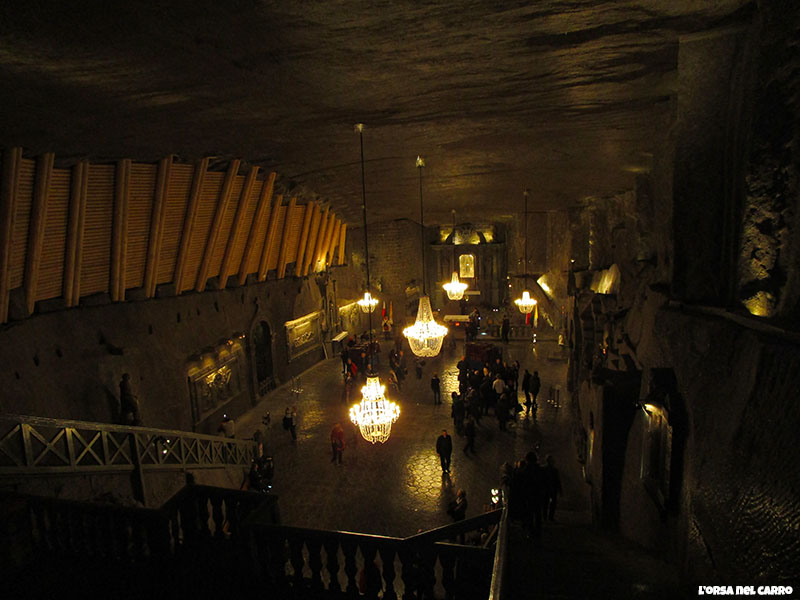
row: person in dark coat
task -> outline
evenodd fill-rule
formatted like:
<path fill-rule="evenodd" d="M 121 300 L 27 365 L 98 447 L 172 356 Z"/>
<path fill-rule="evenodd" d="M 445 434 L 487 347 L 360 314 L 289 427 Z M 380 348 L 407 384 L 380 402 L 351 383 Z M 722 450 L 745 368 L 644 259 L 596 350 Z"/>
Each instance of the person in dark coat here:
<path fill-rule="evenodd" d="M 463 450 L 464 454 L 468 454 L 468 450 L 471 450 L 475 455 L 476 453 L 475 447 L 474 445 L 476 433 L 475 422 L 473 418 L 470 415 L 465 422 L 464 429 L 467 442 Z"/>
<path fill-rule="evenodd" d="M 440 458 L 441 467 L 444 473 L 449 473 L 452 451 L 452 437 L 448 435 L 447 430 L 442 430 L 441 435 L 437 438 L 436 445 L 436 451 Z"/>
<path fill-rule="evenodd" d="M 533 405 L 535 406 L 536 404 L 537 397 L 541 387 L 541 381 L 539 377 L 538 371 L 534 371 L 534 373 L 530 381 L 530 392 L 532 396 Z"/>
<path fill-rule="evenodd" d="M 347 347 L 343 346 L 340 353 L 340 357 L 342 362 L 342 367 L 344 375 L 347 373 L 348 367 L 349 352 Z"/>
<path fill-rule="evenodd" d="M 544 501 L 543 514 L 549 521 L 555 521 L 554 516 L 557 505 L 557 498 L 562 492 L 559 471 L 554 465 L 554 458 L 549 454 L 546 458 L 546 465 L 542 470 L 542 478 L 544 486 Z"/>
<path fill-rule="evenodd" d="M 422 380 L 424 361 L 420 358 L 416 358 L 415 361 L 415 371 L 416 377 L 418 380 Z"/>
<path fill-rule="evenodd" d="M 509 343 L 510 325 L 510 320 L 508 315 L 504 314 L 501 324 L 501 338 L 503 343 Z"/>
<path fill-rule="evenodd" d="M 541 467 L 539 466 L 537 453 L 530 451 L 526 456 L 527 468 L 527 472 L 525 476 L 525 486 L 527 490 L 525 496 L 528 503 L 528 526 L 532 528 L 534 537 L 541 537 L 544 496 L 544 487 Z"/>
<path fill-rule="evenodd" d="M 463 399 L 456 391 L 451 393 L 452 402 L 451 415 L 453 419 L 455 430 L 459 435 L 463 435 L 464 420 L 466 412 L 466 407 Z"/>
<path fill-rule="evenodd" d="M 438 376 L 438 373 L 434 373 L 430 384 L 433 393 L 434 399 L 434 404 L 437 405 L 441 404 L 441 395 L 440 380 Z"/>
<path fill-rule="evenodd" d="M 525 369 L 522 382 L 522 389 L 525 395 L 525 399 L 526 413 L 530 411 L 532 403 L 531 402 L 531 396 L 530 392 L 531 378 L 532 377 L 529 371 Z"/>
<path fill-rule="evenodd" d="M 342 464 L 342 455 L 345 444 L 344 437 L 344 431 L 340 424 L 341 423 L 336 423 L 333 428 L 330 435 L 332 451 L 332 455 L 331 462 L 334 463 Z"/>

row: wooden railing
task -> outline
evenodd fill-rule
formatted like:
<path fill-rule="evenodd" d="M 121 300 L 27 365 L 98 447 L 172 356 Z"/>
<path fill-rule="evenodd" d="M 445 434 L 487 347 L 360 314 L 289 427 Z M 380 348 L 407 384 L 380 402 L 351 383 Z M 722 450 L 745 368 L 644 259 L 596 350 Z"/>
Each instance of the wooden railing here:
<path fill-rule="evenodd" d="M 254 442 L 179 431 L 15 415 L 0 415 L 0 475 L 37 475 L 131 471 L 135 469 L 148 470 L 175 470 L 213 468 L 230 465 L 248 467 L 255 454 Z"/>
<path fill-rule="evenodd" d="M 270 589 L 277 595 L 297 598 L 338 597 L 358 597 L 360 593 L 369 598 L 376 598 L 380 592 L 385 599 L 442 597 L 485 600 L 489 595 L 494 551 L 480 544 L 479 532 L 483 529 L 487 537 L 490 530 L 499 522 L 502 511 L 498 510 L 471 519 L 406 538 L 399 538 L 334 531 L 315 530 L 284 526 L 272 526 L 254 523 L 249 524 L 255 570 L 264 589 Z M 442 541 L 446 539 L 459 540 L 471 533 L 479 545 L 467 545 Z"/>

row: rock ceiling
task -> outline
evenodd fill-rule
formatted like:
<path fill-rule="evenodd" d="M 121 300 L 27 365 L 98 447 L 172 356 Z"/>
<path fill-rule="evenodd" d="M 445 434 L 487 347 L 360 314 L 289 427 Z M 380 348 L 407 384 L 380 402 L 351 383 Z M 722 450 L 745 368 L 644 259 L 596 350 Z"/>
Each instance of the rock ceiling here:
<path fill-rule="evenodd" d="M 370 220 L 418 216 L 418 185 L 414 157 L 426 157 L 425 182 L 426 220 L 449 222 L 452 208 L 464 219 L 510 218 L 521 211 L 523 189 L 531 188 L 532 209 L 550 209 L 575 205 L 587 196 L 611 193 L 632 187 L 634 174 L 648 168 L 653 152 L 664 141 L 674 103 L 679 36 L 736 21 L 751 8 L 745 0 L 581 0 L 424 2 L 417 0 L 369 1 L 147 1 L 27 2 L 11 0 L 0 4 L 0 130 L 4 147 L 22 145 L 27 154 L 56 151 L 57 160 L 130 158 L 152 161 L 172 152 L 185 161 L 208 155 L 224 160 L 237 157 L 276 171 L 284 190 L 326 201 L 352 225 L 360 221 L 359 141 L 352 125 L 363 121 Z"/>

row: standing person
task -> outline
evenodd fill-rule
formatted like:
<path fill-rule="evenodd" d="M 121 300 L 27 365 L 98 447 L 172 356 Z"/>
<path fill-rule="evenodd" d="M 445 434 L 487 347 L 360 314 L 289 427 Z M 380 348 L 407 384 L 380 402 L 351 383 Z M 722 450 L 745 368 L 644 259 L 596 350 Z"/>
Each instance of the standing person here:
<path fill-rule="evenodd" d="M 536 406 L 537 397 L 541 387 L 541 381 L 539 377 L 538 371 L 534 371 L 534 373 L 530 381 L 530 390 L 532 397 L 533 406 Z"/>
<path fill-rule="evenodd" d="M 344 344 L 340 353 L 340 356 L 342 363 L 343 374 L 346 374 L 348 369 L 348 364 L 349 354 L 348 349 Z"/>
<path fill-rule="evenodd" d="M 508 314 L 504 314 L 502 319 L 501 326 L 501 338 L 503 343 L 509 343 L 510 325 L 510 320 Z"/>
<path fill-rule="evenodd" d="M 292 406 L 290 417 L 290 425 L 289 430 L 293 441 L 297 441 L 297 436 L 296 429 L 298 421 L 298 417 L 297 410 L 296 406 Z"/>
<path fill-rule="evenodd" d="M 354 386 L 354 379 L 351 373 L 347 372 L 345 378 L 343 394 L 343 401 L 346 405 L 350 405 L 352 390 Z"/>
<path fill-rule="evenodd" d="M 451 415 L 453 419 L 455 430 L 459 435 L 463 435 L 464 420 L 466 411 L 466 407 L 463 398 L 456 392 L 452 392 L 451 396 L 452 400 L 452 404 Z"/>
<path fill-rule="evenodd" d="M 357 377 L 358 371 L 358 367 L 356 363 L 349 358 L 347 360 L 348 366 L 348 370 L 354 379 Z"/>
<path fill-rule="evenodd" d="M 495 377 L 494 381 L 492 384 L 493 398 L 495 406 L 501 396 L 505 393 L 506 389 L 506 385 L 502 377 L 502 373 L 498 373 Z"/>
<path fill-rule="evenodd" d="M 562 492 L 559 471 L 554 465 L 554 459 L 551 454 L 546 456 L 546 465 L 542 470 L 542 478 L 544 485 L 544 504 L 543 511 L 544 517 L 551 521 L 555 521 L 554 516 L 557 505 L 557 498 Z"/>
<path fill-rule="evenodd" d="M 519 386 L 519 380 L 520 364 L 518 360 L 513 360 L 511 367 L 511 379 L 513 382 L 513 388 L 516 396 L 518 394 Z"/>
<path fill-rule="evenodd" d="M 498 426 L 501 431 L 506 431 L 507 427 L 506 425 L 510 417 L 509 412 L 510 408 L 508 394 L 504 392 L 499 396 L 495 409 L 495 414 L 498 421 Z"/>
<path fill-rule="evenodd" d="M 294 420 L 292 414 L 292 409 L 287 406 L 285 410 L 284 415 L 282 421 L 283 428 L 291 434 Z M 295 439 L 295 436 L 292 437 Z"/>
<path fill-rule="evenodd" d="M 434 373 L 430 383 L 434 398 L 434 405 L 441 405 L 441 397 L 440 380 L 438 376 L 438 373 Z"/>
<path fill-rule="evenodd" d="M 437 438 L 436 445 L 436 451 L 440 458 L 440 461 L 443 473 L 449 473 L 452 450 L 452 437 L 448 435 L 447 431 L 443 429 L 441 435 Z"/>
<path fill-rule="evenodd" d="M 129 373 L 124 373 L 119 385 L 120 393 L 120 417 L 122 424 L 127 425 L 140 426 L 142 423 L 140 415 L 138 401 L 136 397 L 132 392 Z"/>
<path fill-rule="evenodd" d="M 526 414 L 530 411 L 532 403 L 531 402 L 531 379 L 532 377 L 528 369 L 525 369 L 522 382 L 522 389 L 525 395 Z"/>
<path fill-rule="evenodd" d="M 525 480 L 527 490 L 526 497 L 528 501 L 530 522 L 529 525 L 532 529 L 534 537 L 540 537 L 542 529 L 542 520 L 544 493 L 544 488 L 542 478 L 542 470 L 538 462 L 538 457 L 535 451 L 531 451 L 526 454 L 527 469 Z"/>
<path fill-rule="evenodd" d="M 345 446 L 344 437 L 344 431 L 340 424 L 341 423 L 336 423 L 332 429 L 330 436 L 331 441 L 332 453 L 331 463 L 336 463 L 338 460 L 338 465 L 342 465 L 342 454 Z"/>
<path fill-rule="evenodd" d="M 464 427 L 465 435 L 467 439 L 467 442 L 463 450 L 464 454 L 468 454 L 468 450 L 471 450 L 473 454 L 476 454 L 475 446 L 474 445 L 476 433 L 475 422 L 471 415 L 466 418 Z"/>

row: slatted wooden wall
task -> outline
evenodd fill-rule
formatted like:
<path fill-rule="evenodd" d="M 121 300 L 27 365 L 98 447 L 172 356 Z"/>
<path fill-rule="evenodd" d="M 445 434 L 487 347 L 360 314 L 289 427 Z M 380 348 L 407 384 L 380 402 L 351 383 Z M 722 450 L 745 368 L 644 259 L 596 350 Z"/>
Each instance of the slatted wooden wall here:
<path fill-rule="evenodd" d="M 21 289 L 26 314 L 32 314 L 38 301 L 62 298 L 66 306 L 78 306 L 81 298 L 106 292 L 112 301 L 125 301 L 126 290 L 141 289 L 146 297 L 154 297 L 158 284 L 173 283 L 177 293 L 204 290 L 212 278 L 220 288 L 229 282 L 246 283 L 249 274 L 263 282 L 272 271 L 278 277 L 307 275 L 343 262 L 346 226 L 327 208 L 274 194 L 275 173 L 261 173 L 256 167 L 240 175 L 240 161 L 232 161 L 226 172 L 208 171 L 208 159 L 193 165 L 175 164 L 170 156 L 157 164 L 133 163 L 127 159 L 111 165 L 82 162 L 68 169 L 54 168 L 53 154 L 26 159 L 18 147 L 3 151 L 0 187 L 0 324 L 8 321 L 11 291 Z"/>

